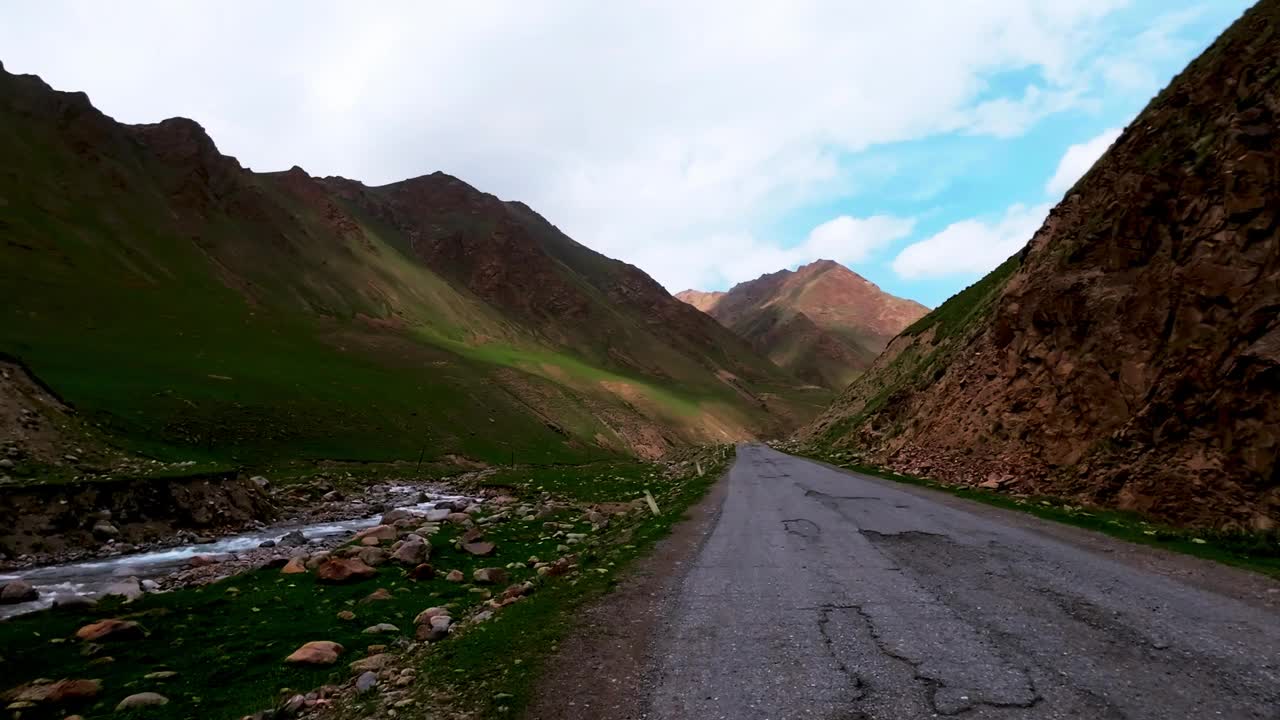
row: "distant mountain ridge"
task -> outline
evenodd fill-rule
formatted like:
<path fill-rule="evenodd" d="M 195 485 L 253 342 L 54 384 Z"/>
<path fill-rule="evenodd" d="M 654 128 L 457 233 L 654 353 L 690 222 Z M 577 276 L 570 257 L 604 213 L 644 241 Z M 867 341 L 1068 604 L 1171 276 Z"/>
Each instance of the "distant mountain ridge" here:
<path fill-rule="evenodd" d="M 198 122 L 178 117 L 147 125 L 122 125 L 94 108 L 85 94 L 55 91 L 35 76 L 11 75 L 0 68 L 0 314 L 0 351 L 13 354 L 106 433 L 132 446 L 171 456 L 395 458 L 445 456 L 548 462 L 617 453 L 655 457 L 681 444 L 742 439 L 777 433 L 814 414 L 823 400 L 722 326 L 672 297 L 645 273 L 576 243 L 524 204 L 499 200 L 441 172 L 374 188 L 346 178 L 314 178 L 299 167 L 280 172 L 252 172 L 221 152 Z"/>
<path fill-rule="evenodd" d="M 828 260 L 817 260 L 793 271 L 785 269 L 736 285 L 727 292 L 681 291 L 676 297 L 703 311 L 751 343 L 755 349 L 804 380 L 833 389 L 842 389 L 875 359 L 893 337 L 928 312 L 928 308 L 912 300 L 895 297 L 841 264 Z"/>

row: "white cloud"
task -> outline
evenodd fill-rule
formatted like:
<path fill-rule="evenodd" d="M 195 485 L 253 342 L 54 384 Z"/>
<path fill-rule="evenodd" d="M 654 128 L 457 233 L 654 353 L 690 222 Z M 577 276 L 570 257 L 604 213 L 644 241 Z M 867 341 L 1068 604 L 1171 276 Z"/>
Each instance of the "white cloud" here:
<path fill-rule="evenodd" d="M 1033 206 L 1015 205 L 1007 209 L 1002 217 L 994 220 L 969 219 L 951 224 L 933 236 L 908 246 L 899 253 L 891 265 L 895 272 L 905 278 L 984 273 L 991 270 L 1023 247 L 1043 223 L 1051 207 L 1049 203 Z"/>
<path fill-rule="evenodd" d="M 10 71 L 39 73 L 57 87 L 87 91 L 100 108 L 126 122 L 150 122 L 180 113 L 204 123 L 221 149 L 256 169 L 275 170 L 298 164 L 314 174 L 338 174 L 380 184 L 443 169 L 503 198 L 524 200 L 582 243 L 645 268 L 670 289 L 738 275 L 765 259 L 793 259 L 792 236 L 753 241 L 798 207 L 846 196 L 859 181 L 845 160 L 868 147 L 953 132 L 1003 137 L 1020 134 L 1043 117 L 1081 104 L 1102 72 L 1096 57 L 1124 57 L 1129 49 L 1104 43 L 1107 16 L 1131 0 L 986 0 L 976 3 L 942 3 L 935 0 L 751 2 L 728 0 L 597 3 L 580 0 L 468 3 L 381 2 L 369 7 L 335 1 L 216 4 L 50 0 L 7 7 L 0 39 Z M 994 73 L 1027 71 L 1040 80 L 1012 91 L 988 82 Z M 740 269 L 722 270 L 726 257 Z"/>
<path fill-rule="evenodd" d="M 1045 192 L 1056 197 L 1066 193 L 1096 162 L 1119 137 L 1122 131 L 1116 128 L 1112 128 L 1085 142 L 1072 145 L 1067 149 L 1060 161 L 1055 172 L 1046 185 Z"/>

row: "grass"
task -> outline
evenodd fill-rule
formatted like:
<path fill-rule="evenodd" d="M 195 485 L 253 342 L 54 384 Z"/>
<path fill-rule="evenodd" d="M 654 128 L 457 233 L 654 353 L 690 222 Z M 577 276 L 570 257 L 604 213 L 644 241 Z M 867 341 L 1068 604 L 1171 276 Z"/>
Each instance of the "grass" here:
<path fill-rule="evenodd" d="M 400 567 L 382 566 L 376 579 L 336 587 L 317 583 L 312 575 L 283 575 L 275 570 L 252 571 L 208 586 L 147 595 L 133 603 L 104 602 L 88 612 L 45 611 L 0 622 L 0 690 L 37 678 L 95 678 L 103 680 L 104 694 L 80 712 L 88 718 L 106 717 L 123 696 L 151 690 L 169 697 L 171 704 L 145 712 L 147 718 L 237 717 L 271 707 L 290 694 L 349 679 L 347 663 L 364 656 L 369 645 L 393 643 L 395 635 L 365 635 L 363 628 L 386 621 L 412 637 L 414 616 L 427 607 L 449 604 L 457 620 L 484 599 L 468 585 L 447 582 L 440 577 L 454 567 L 469 577 L 477 567 L 507 566 L 513 583 L 538 578 L 526 561 L 533 555 L 549 562 L 563 554 L 556 548 L 565 541 L 543 526 L 546 521 L 573 524 L 572 532 L 590 531 L 580 511 L 564 510 L 552 517 L 528 522 L 516 519 L 488 527 L 484 536 L 498 545 L 494 557 L 474 558 L 451 547 L 458 530 L 446 523 L 430 540 L 437 579 L 419 582 L 408 580 Z M 663 512 L 655 517 L 646 508 L 615 517 L 607 530 L 572 548 L 579 556 L 579 573 L 541 582 L 535 594 L 499 611 L 496 617 L 426 650 L 420 666 L 421 692 L 431 693 L 444 683 L 451 687 L 460 706 L 496 713 L 499 705 L 516 708 L 526 701 L 541 663 L 571 624 L 572 609 L 608 590 L 626 563 L 644 553 L 706 491 L 733 451 L 705 453 L 703 477 L 689 471 L 668 476 L 659 465 L 612 462 L 576 467 L 502 471 L 485 482 L 516 490 L 522 500 L 550 496 L 572 502 L 627 502 L 650 490 Z M 80 626 L 108 616 L 138 620 L 149 632 L 144 639 L 106 644 L 91 652 L 72 636 Z M 283 657 L 312 639 L 343 643 L 347 651 L 333 668 L 303 668 L 284 665 Z M 389 589 L 392 600 L 361 603 L 377 587 Z M 145 674 L 162 670 L 178 672 L 171 680 L 146 680 Z M 336 615 L 350 609 L 358 619 L 344 622 Z M 498 691 L 512 695 L 497 704 L 491 701 Z"/>
<path fill-rule="evenodd" d="M 801 454 L 852 471 L 897 482 L 935 489 L 959 497 L 1010 510 L 1028 513 L 1040 518 L 1095 531 L 1126 541 L 1157 547 L 1246 569 L 1280 579 L 1280 533 L 1262 534 L 1177 528 L 1153 522 L 1136 513 L 1083 506 L 1063 499 L 1047 496 L 1019 497 L 971 486 L 945 483 L 935 480 L 900 474 L 877 467 L 849 461 L 847 454 L 840 452 L 823 452 L 810 450 Z"/>

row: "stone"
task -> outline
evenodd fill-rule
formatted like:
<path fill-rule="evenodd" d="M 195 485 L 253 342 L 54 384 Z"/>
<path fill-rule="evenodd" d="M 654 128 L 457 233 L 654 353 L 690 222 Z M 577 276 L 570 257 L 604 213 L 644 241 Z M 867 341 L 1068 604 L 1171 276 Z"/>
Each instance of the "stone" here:
<path fill-rule="evenodd" d="M 415 633 L 415 639 L 432 643 L 438 642 L 446 638 L 448 634 L 448 628 L 443 629 L 427 624 L 417 626 Z"/>
<path fill-rule="evenodd" d="M 438 615 L 431 618 L 428 623 L 433 630 L 448 630 L 452 624 L 452 618 L 448 615 Z"/>
<path fill-rule="evenodd" d="M 281 547 L 299 547 L 304 546 L 309 542 L 304 534 L 299 530 L 293 530 L 286 534 L 277 541 Z"/>
<path fill-rule="evenodd" d="M 95 524 L 92 529 L 93 534 L 97 536 L 113 538 L 120 536 L 120 532 L 118 528 L 109 522 L 103 521 Z"/>
<path fill-rule="evenodd" d="M 392 558 L 401 565 L 410 566 L 415 566 L 425 562 L 430 552 L 430 546 L 422 540 L 417 540 L 413 541 L 406 541 L 396 550 L 392 553 Z"/>
<path fill-rule="evenodd" d="M 281 570 L 281 574 L 303 574 L 308 572 L 306 565 L 306 557 L 302 556 L 294 556 L 287 562 Z"/>
<path fill-rule="evenodd" d="M 270 488 L 270 482 L 263 476 L 258 475 L 250 478 L 250 482 L 251 482 L 262 490 L 266 490 Z"/>
<path fill-rule="evenodd" d="M 456 524 L 467 525 L 473 522 L 471 516 L 465 513 L 459 512 L 452 512 L 447 515 L 446 520 L 449 522 Z"/>
<path fill-rule="evenodd" d="M 429 623 L 432 618 L 442 616 L 449 616 L 450 612 L 446 607 L 440 606 L 436 606 L 424 610 L 417 615 L 414 620 L 414 625 L 420 625 Z"/>
<path fill-rule="evenodd" d="M 460 583 L 465 581 L 465 576 L 459 569 L 452 569 L 445 575 L 445 579 L 450 582 Z"/>
<path fill-rule="evenodd" d="M 435 577 L 435 571 L 432 565 L 426 563 L 422 563 L 410 570 L 407 576 L 410 580 L 418 581 L 429 580 Z"/>
<path fill-rule="evenodd" d="M 31 707 L 43 705 L 50 706 L 58 706 L 83 703 L 98 697 L 102 691 L 101 681 L 94 679 L 64 679 L 56 681 L 39 680 L 28 683 L 5 693 L 4 697 L 14 703 L 29 703 Z"/>
<path fill-rule="evenodd" d="M 357 692 L 362 694 L 367 693 L 375 689 L 378 683 L 377 675 L 372 670 L 361 674 L 357 679 L 355 685 Z"/>
<path fill-rule="evenodd" d="M 372 546 L 367 547 L 361 547 L 356 555 L 364 563 L 372 567 L 378 567 L 387 563 L 387 552 L 380 547 Z"/>
<path fill-rule="evenodd" d="M 329 583 L 342 583 L 373 578 L 378 574 L 376 570 L 358 559 L 339 559 L 329 558 L 318 566 L 316 570 L 317 581 Z"/>
<path fill-rule="evenodd" d="M 395 633 L 399 632 L 399 628 L 393 624 L 387 623 L 378 623 L 378 624 L 368 627 L 363 630 L 363 634 L 376 634 Z"/>
<path fill-rule="evenodd" d="M 398 535 L 398 531 L 392 526 L 383 524 L 364 529 L 356 534 L 355 539 L 362 542 L 372 538 L 374 544 L 381 542 L 388 542 L 397 539 Z"/>
<path fill-rule="evenodd" d="M 349 610 L 341 610 L 336 615 L 337 619 L 344 621 L 351 621 L 357 618 L 356 617 L 355 613 Z"/>
<path fill-rule="evenodd" d="M 130 640 L 140 639 L 145 636 L 145 630 L 137 622 L 112 618 L 103 620 L 83 626 L 76 631 L 75 635 L 77 639 L 87 642 L 95 642 Z"/>
<path fill-rule="evenodd" d="M 307 570 L 314 570 L 321 564 L 327 560 L 332 554 L 328 551 L 319 551 L 311 554 L 306 561 L 305 566 Z"/>
<path fill-rule="evenodd" d="M 276 716 L 291 717 L 297 715 L 306 707 L 307 701 L 307 696 L 300 694 L 295 694 L 280 705 Z"/>
<path fill-rule="evenodd" d="M 144 675 L 144 679 L 151 680 L 166 680 L 177 676 L 178 672 L 170 670 L 164 670 L 162 671 L 154 671 Z"/>
<path fill-rule="evenodd" d="M 475 515 L 480 513 L 483 509 L 480 504 L 471 504 L 464 508 L 463 512 L 469 515 Z"/>
<path fill-rule="evenodd" d="M 334 664 L 344 650 L 343 646 L 335 642 L 327 641 L 312 641 L 305 644 L 296 650 L 285 659 L 285 663 L 303 665 L 325 666 Z"/>
<path fill-rule="evenodd" d="M 414 514 L 408 510 L 400 508 L 385 512 L 380 521 L 380 525 L 390 525 L 394 526 L 396 522 L 403 520 L 416 518 Z"/>
<path fill-rule="evenodd" d="M 362 604 L 368 604 L 381 601 L 388 601 L 394 598 L 386 588 L 379 588 L 359 601 Z"/>
<path fill-rule="evenodd" d="M 87 596 L 75 595 L 63 595 L 55 597 L 52 603 L 53 608 L 61 610 L 83 610 L 91 608 L 97 605 L 97 601 Z"/>
<path fill-rule="evenodd" d="M 487 541 L 466 542 L 462 547 L 462 549 L 473 556 L 484 557 L 493 553 L 496 548 L 494 543 Z"/>
<path fill-rule="evenodd" d="M 385 653 L 376 653 L 352 662 L 349 666 L 354 673 L 373 672 L 377 672 L 386 668 L 392 659 L 391 656 Z"/>
<path fill-rule="evenodd" d="M 39 597 L 39 593 L 35 587 L 26 581 L 19 579 L 6 582 L 0 590 L 0 604 L 15 604 L 37 600 Z"/>
<path fill-rule="evenodd" d="M 155 592 L 160 589 L 160 585 L 157 581 L 150 579 L 144 579 L 140 582 L 140 586 L 144 592 Z"/>
<path fill-rule="evenodd" d="M 499 584 L 507 582 L 508 578 L 508 574 L 505 569 L 497 567 L 489 567 L 475 570 L 472 577 L 474 582 L 482 584 Z"/>
<path fill-rule="evenodd" d="M 116 712 L 127 710 L 167 705 L 169 702 L 169 698 L 154 692 L 143 692 L 127 696 L 116 705 Z"/>
<path fill-rule="evenodd" d="M 426 512 L 425 516 L 426 522 L 441 522 L 447 520 L 452 511 L 451 509 L 441 508 L 434 508 Z"/>

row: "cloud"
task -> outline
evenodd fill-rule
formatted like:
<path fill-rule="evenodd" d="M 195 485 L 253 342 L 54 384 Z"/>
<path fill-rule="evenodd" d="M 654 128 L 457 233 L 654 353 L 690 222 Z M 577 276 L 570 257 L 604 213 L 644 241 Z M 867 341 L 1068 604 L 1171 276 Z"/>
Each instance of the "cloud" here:
<path fill-rule="evenodd" d="M 1108 45 L 1107 20 L 1129 0 L 987 0 L 977 3 L 940 3 L 935 0 L 751 2 L 658 0 L 641 3 L 546 2 L 426 3 L 387 0 L 368 7 L 330 0 L 237 4 L 233 13 L 215 4 L 50 0 L 10 7 L 0 28 L 0 44 L 10 71 L 39 73 L 58 88 L 87 91 L 100 108 L 125 122 L 152 122 L 171 115 L 191 116 L 207 127 L 221 149 L 257 170 L 277 170 L 297 164 L 317 175 L 337 174 L 379 184 L 442 169 L 502 198 L 524 200 L 582 243 L 645 268 L 667 287 L 737 277 L 766 259 L 791 259 L 812 240 L 774 234 L 791 212 L 849 197 L 859 180 L 849 161 L 868 148 L 956 133 L 1003 138 L 1018 135 L 1049 115 L 1078 107 L 1101 82 L 1100 55 L 1122 62 L 1131 48 Z M 1023 70 L 1036 81 L 1011 90 L 992 87 L 991 76 Z"/>
<path fill-rule="evenodd" d="M 1055 172 L 1046 185 L 1045 192 L 1056 197 L 1066 193 L 1096 162 L 1119 137 L 1122 131 L 1116 128 L 1112 128 L 1085 142 L 1072 145 L 1067 149 L 1060 161 Z"/>
<path fill-rule="evenodd" d="M 1000 218 L 993 220 L 969 219 L 953 223 L 929 238 L 912 244 L 903 249 L 892 262 L 893 271 L 905 278 L 915 278 L 988 272 L 1024 246 L 1043 223 L 1052 206 L 1048 204 L 1029 206 L 1019 204 L 1008 208 Z"/>

